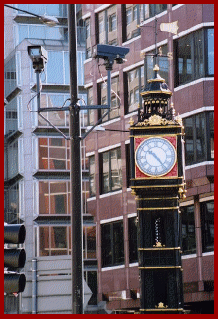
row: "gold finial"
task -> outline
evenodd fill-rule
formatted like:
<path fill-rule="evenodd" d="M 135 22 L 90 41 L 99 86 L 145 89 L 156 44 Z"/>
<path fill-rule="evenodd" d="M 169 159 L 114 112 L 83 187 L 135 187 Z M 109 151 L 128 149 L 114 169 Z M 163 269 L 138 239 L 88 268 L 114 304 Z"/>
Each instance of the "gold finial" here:
<path fill-rule="evenodd" d="M 132 117 L 131 116 L 129 123 L 131 127 L 134 123 L 134 121 Z"/>
<path fill-rule="evenodd" d="M 164 308 L 168 308 L 167 304 L 165 307 L 164 304 L 165 303 L 161 302 L 157 304 L 159 305 L 154 307 L 156 308 L 163 309 Z"/>
<path fill-rule="evenodd" d="M 155 71 L 159 71 L 159 65 L 158 67 L 157 63 L 153 69 Z"/>
<path fill-rule="evenodd" d="M 161 247 L 165 247 L 165 245 L 162 245 L 161 242 L 157 241 L 159 242 L 156 242 L 156 245 L 153 245 L 153 247 L 160 248 Z"/>

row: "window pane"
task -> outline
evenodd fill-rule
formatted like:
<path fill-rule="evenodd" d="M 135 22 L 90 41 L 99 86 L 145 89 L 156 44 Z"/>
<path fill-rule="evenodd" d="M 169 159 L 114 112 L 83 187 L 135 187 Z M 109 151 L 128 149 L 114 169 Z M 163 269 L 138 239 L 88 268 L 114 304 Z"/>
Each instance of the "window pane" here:
<path fill-rule="evenodd" d="M 62 138 L 53 138 L 49 139 L 49 168 L 52 169 L 58 169 L 62 170 L 66 169 L 66 144 L 64 139 Z"/>
<path fill-rule="evenodd" d="M 63 52 L 58 52 L 48 51 L 47 73 L 47 83 L 60 84 L 64 84 L 64 80 L 63 73 L 64 75 L 63 68 L 64 68 L 63 61 Z"/>
<path fill-rule="evenodd" d="M 53 125 L 60 126 L 65 126 L 65 112 L 61 111 L 55 111 L 53 112 L 48 112 L 48 118 L 51 122 Z M 49 94 L 47 96 L 48 105 L 49 109 L 51 107 L 62 107 L 64 103 L 64 96 L 60 94 L 59 95 Z"/>
<path fill-rule="evenodd" d="M 181 207 L 182 217 L 182 248 L 183 254 L 192 254 L 196 252 L 196 246 L 195 231 L 194 212 L 194 204 L 193 206 Z"/>
<path fill-rule="evenodd" d="M 196 116 L 196 147 L 197 151 L 196 153 L 197 159 L 196 157 L 197 162 L 199 162 L 205 160 L 206 160 L 206 148 L 205 150 L 206 144 L 206 137 L 205 126 L 206 124 L 205 113 L 201 113 L 197 115 Z"/>
<path fill-rule="evenodd" d="M 121 264 L 124 262 L 124 249 L 123 230 L 123 222 L 118 222 L 113 224 L 113 263 L 114 265 Z"/>
<path fill-rule="evenodd" d="M 212 251 L 214 250 L 214 201 L 209 202 L 201 203 L 201 214 L 202 232 L 202 246 L 203 252 Z"/>
<path fill-rule="evenodd" d="M 96 257 L 96 226 L 89 226 L 91 227 L 86 227 L 87 241 L 87 258 L 90 259 L 95 259 Z"/>
<path fill-rule="evenodd" d="M 50 182 L 50 214 L 67 214 L 67 195 L 66 182 Z"/>
<path fill-rule="evenodd" d="M 186 165 L 189 165 L 193 163 L 195 159 L 194 158 L 194 144 L 193 127 L 193 117 L 189 117 L 189 118 L 184 119 L 185 133 L 186 133 L 185 138 L 185 159 Z"/>
<path fill-rule="evenodd" d="M 128 219 L 128 223 L 129 231 L 128 230 L 129 238 L 129 262 L 132 263 L 138 261 L 138 255 L 137 238 L 137 218 L 135 217 Z"/>
<path fill-rule="evenodd" d="M 90 196 L 95 196 L 96 194 L 95 178 L 95 156 L 91 156 L 89 160 L 90 164 Z"/>
<path fill-rule="evenodd" d="M 214 159 L 214 112 L 209 112 L 209 119 L 210 135 L 210 143 L 211 155 L 211 159 Z"/>
<path fill-rule="evenodd" d="M 101 225 L 101 244 L 102 262 L 102 267 L 108 266 L 112 265 L 112 250 L 111 239 L 110 228 L 110 224 L 104 224 L 106 225 Z"/>
<path fill-rule="evenodd" d="M 187 83 L 188 82 L 192 80 L 192 62 L 191 47 L 192 45 L 191 36 L 189 35 L 178 40 L 178 62 L 179 80 L 179 84 Z"/>
<path fill-rule="evenodd" d="M 41 182 L 40 180 L 39 185 L 39 214 L 41 215 L 45 214 L 49 214 L 49 186 L 48 182 Z"/>
<path fill-rule="evenodd" d="M 111 153 L 111 189 L 113 190 L 120 189 L 122 186 L 122 174 L 121 155 L 121 149 L 119 148 L 115 150 L 112 150 Z"/>
<path fill-rule="evenodd" d="M 39 230 L 39 256 L 49 256 L 49 227 L 40 227 Z"/>
<path fill-rule="evenodd" d="M 204 64 L 203 60 L 204 56 L 203 51 L 203 34 L 202 30 L 201 30 L 194 33 L 194 58 L 195 78 L 198 78 L 203 77 L 204 73 Z"/>
<path fill-rule="evenodd" d="M 66 255 L 67 253 L 67 240 L 66 231 L 66 227 L 52 227 L 50 228 L 51 234 L 51 255 Z"/>
<path fill-rule="evenodd" d="M 39 138 L 39 169 L 48 169 L 48 139 L 46 138 Z"/>
<path fill-rule="evenodd" d="M 107 153 L 102 154 L 103 162 L 103 186 L 102 184 L 103 188 L 103 193 L 106 193 L 110 191 L 109 178 L 109 152 L 105 152 Z"/>
<path fill-rule="evenodd" d="M 207 69 L 208 75 L 214 75 L 214 29 L 208 29 L 208 53 L 207 51 L 208 57 L 207 55 L 208 61 L 208 71 Z"/>

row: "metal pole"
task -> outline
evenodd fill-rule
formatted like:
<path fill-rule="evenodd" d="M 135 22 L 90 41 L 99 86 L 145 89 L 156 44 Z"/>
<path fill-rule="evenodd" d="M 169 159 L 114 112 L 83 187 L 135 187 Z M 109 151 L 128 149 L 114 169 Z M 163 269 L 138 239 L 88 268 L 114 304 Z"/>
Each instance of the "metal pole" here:
<path fill-rule="evenodd" d="M 75 4 L 68 4 L 68 21 L 69 43 L 69 55 L 70 77 L 70 96 L 71 100 L 70 111 L 70 118 L 69 122 L 70 128 L 69 132 L 71 140 L 70 145 L 71 152 L 70 159 L 70 172 L 71 194 L 71 232 L 72 266 L 72 314 L 83 314 L 83 278 L 82 269 L 83 271 L 82 262 L 82 224 L 81 201 L 81 172 L 80 153 L 81 149 L 80 142 L 80 110 L 77 104 L 78 89 L 77 86 L 77 34 L 76 21 L 76 15 Z"/>
<path fill-rule="evenodd" d="M 37 259 L 34 258 L 32 261 L 32 314 L 37 314 Z"/>
<path fill-rule="evenodd" d="M 111 104 L 111 70 L 108 69 L 107 72 L 107 103 L 110 108 L 110 106 Z M 109 107 L 109 111 L 110 109 Z"/>
<path fill-rule="evenodd" d="M 40 107 L 40 94 L 41 96 L 40 91 L 41 91 L 40 88 L 40 74 L 41 72 L 37 70 L 35 73 L 36 73 L 37 89 L 37 109 L 39 113 Z"/>

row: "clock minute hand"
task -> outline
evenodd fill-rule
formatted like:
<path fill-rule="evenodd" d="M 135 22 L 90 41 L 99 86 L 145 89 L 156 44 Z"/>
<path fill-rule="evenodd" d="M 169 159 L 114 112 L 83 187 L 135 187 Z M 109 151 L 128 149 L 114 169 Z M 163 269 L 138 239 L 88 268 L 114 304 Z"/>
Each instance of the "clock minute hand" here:
<path fill-rule="evenodd" d="M 161 161 L 157 156 L 156 154 L 151 151 L 148 151 L 148 153 L 149 153 L 157 160 L 162 164 L 160 165 L 163 165 L 165 167 Z"/>

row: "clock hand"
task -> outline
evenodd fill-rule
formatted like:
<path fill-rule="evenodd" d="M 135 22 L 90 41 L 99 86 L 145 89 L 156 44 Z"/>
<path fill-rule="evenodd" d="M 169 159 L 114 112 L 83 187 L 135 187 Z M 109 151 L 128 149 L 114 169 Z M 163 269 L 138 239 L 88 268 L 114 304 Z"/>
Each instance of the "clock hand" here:
<path fill-rule="evenodd" d="M 148 154 L 149 152 L 152 156 L 153 154 L 153 157 L 161 163 L 161 165 L 162 165 L 166 168 L 159 158 L 158 158 L 156 154 L 151 151 L 148 151 Z"/>

